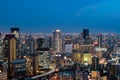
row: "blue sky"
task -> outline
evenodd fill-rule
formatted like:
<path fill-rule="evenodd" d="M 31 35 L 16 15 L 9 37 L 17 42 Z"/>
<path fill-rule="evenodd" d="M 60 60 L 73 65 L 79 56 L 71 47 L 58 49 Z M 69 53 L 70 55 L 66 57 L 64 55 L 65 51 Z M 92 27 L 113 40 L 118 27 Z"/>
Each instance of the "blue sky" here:
<path fill-rule="evenodd" d="M 81 32 L 83 28 L 87 28 L 90 29 L 91 32 L 120 32 L 120 0 L 0 0 L 0 31 L 2 31 L 9 32 L 9 28 L 12 27 L 18 27 L 20 28 L 22 32 L 42 32 L 49 33 L 56 29 L 61 29 L 63 33 L 64 32 Z"/>

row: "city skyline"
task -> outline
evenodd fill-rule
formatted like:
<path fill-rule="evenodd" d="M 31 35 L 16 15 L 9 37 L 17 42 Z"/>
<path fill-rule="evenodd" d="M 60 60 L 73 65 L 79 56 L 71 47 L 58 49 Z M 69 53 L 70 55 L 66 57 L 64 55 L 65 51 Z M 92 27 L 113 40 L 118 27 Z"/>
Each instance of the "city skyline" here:
<path fill-rule="evenodd" d="M 95 33 L 104 32 L 120 32 L 120 22 L 119 24 L 120 16 L 120 7 L 119 5 L 120 1 L 118 0 L 100 0 L 98 1 L 94 0 L 88 1 L 90 0 L 83 0 L 85 1 L 79 0 L 59 0 L 61 1 L 55 0 L 51 1 L 47 0 L 42 1 L 36 0 L 37 1 L 29 0 L 18 0 L 20 1 L 13 0 L 11 1 L 7 0 L 3 0 L 5 1 L 0 1 L 0 31 L 3 32 L 9 32 L 9 29 L 12 27 L 18 27 L 20 28 L 22 32 L 39 32 L 50 33 L 55 30 L 58 29 L 59 29 L 63 32 L 80 32 L 85 28 L 90 29 L 90 32 L 97 32 Z"/>

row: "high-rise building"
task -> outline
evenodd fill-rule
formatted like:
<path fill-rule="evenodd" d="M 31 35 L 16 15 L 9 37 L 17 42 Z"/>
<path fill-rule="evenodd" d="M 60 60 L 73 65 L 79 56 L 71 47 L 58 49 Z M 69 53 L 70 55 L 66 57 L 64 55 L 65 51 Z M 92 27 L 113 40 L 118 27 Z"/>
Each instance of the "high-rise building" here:
<path fill-rule="evenodd" d="M 39 70 L 45 72 L 46 69 L 49 69 L 50 65 L 50 57 L 49 48 L 46 42 L 46 39 L 42 38 L 38 38 L 37 41 L 37 50 L 36 63 L 36 70 Z M 39 72 L 35 74 L 37 74 L 42 72 Z M 35 68 L 35 67 L 34 66 L 34 68 Z"/>
<path fill-rule="evenodd" d="M 50 36 L 49 35 L 48 44 L 51 49 L 53 47 L 52 42 L 52 37 Z"/>
<path fill-rule="evenodd" d="M 20 80 L 26 77 L 26 59 L 15 59 L 17 60 L 13 60 L 12 63 L 14 76 L 14 79 L 16 79 Z"/>
<path fill-rule="evenodd" d="M 5 45 L 5 49 L 6 53 L 4 53 L 8 55 L 6 56 L 8 59 L 8 79 L 14 78 L 13 77 L 13 68 L 12 61 L 16 59 L 16 39 L 14 34 L 7 34 L 4 39 Z"/>
<path fill-rule="evenodd" d="M 35 42 L 31 35 L 29 36 L 28 37 L 25 41 L 25 46 L 24 44 L 25 49 L 24 47 L 25 51 L 24 49 L 25 53 L 30 54 L 34 53 L 35 46 Z"/>
<path fill-rule="evenodd" d="M 62 35 L 60 30 L 55 30 L 53 33 L 54 45 L 54 49 L 55 53 L 61 53 L 62 51 Z"/>
<path fill-rule="evenodd" d="M 10 30 L 11 34 L 14 34 L 16 39 L 17 39 L 17 40 L 16 44 L 17 42 L 16 47 L 17 51 L 16 49 L 17 53 L 17 58 L 21 53 L 21 45 L 22 47 L 20 40 L 20 29 L 16 27 L 12 27 Z"/>
<path fill-rule="evenodd" d="M 102 47 L 102 35 L 100 33 L 98 36 L 98 47 Z"/>
<path fill-rule="evenodd" d="M 38 38 L 37 41 L 37 47 L 38 51 L 39 49 L 47 47 L 46 44 L 46 40 L 43 38 Z"/>
<path fill-rule="evenodd" d="M 89 36 L 89 30 L 87 29 L 83 29 L 83 34 L 84 44 L 87 44 L 87 40 Z"/>
<path fill-rule="evenodd" d="M 65 41 L 64 45 L 65 53 L 72 53 L 73 47 L 72 41 L 71 38 L 67 37 L 68 38 L 65 38 L 64 42 Z"/>
<path fill-rule="evenodd" d="M 99 71 L 99 58 L 94 56 L 92 59 L 92 70 L 95 71 Z"/>
<path fill-rule="evenodd" d="M 110 69 L 109 74 L 109 76 L 110 80 L 120 80 L 117 78 L 120 78 L 119 74 L 120 76 L 120 64 L 112 64 L 108 67 L 110 67 L 109 71 Z"/>
<path fill-rule="evenodd" d="M 11 31 L 11 33 L 14 34 L 16 38 L 20 38 L 20 32 L 19 28 L 13 28 L 12 26 Z"/>
<path fill-rule="evenodd" d="M 91 73 L 92 77 L 92 80 L 100 80 L 100 69 L 99 62 L 99 58 L 95 56 L 93 56 L 92 59 L 92 75 Z"/>
<path fill-rule="evenodd" d="M 1 39 L 2 35 L 0 32 L 0 37 Z"/>

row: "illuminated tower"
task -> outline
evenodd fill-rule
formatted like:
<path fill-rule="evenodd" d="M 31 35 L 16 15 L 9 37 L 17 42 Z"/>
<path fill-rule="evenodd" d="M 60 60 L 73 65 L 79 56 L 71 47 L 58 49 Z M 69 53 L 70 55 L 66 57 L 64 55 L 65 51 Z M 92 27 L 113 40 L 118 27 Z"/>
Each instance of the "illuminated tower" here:
<path fill-rule="evenodd" d="M 89 36 L 89 30 L 87 29 L 83 29 L 83 34 L 84 44 L 87 44 L 87 40 Z"/>
<path fill-rule="evenodd" d="M 53 33 L 54 45 L 54 49 L 55 53 L 61 53 L 62 51 L 62 35 L 60 30 L 55 30 Z"/>
<path fill-rule="evenodd" d="M 20 40 L 20 29 L 18 28 L 12 27 L 10 30 L 11 34 L 14 34 L 16 39 L 17 39 L 17 40 L 16 44 L 17 42 L 16 47 L 17 51 L 16 49 L 17 53 L 17 58 L 21 53 L 21 45 L 22 47 Z"/>
<path fill-rule="evenodd" d="M 5 48 L 8 59 L 8 79 L 14 78 L 13 77 L 13 68 L 12 61 L 16 59 L 16 39 L 14 34 L 7 34 L 4 39 L 5 43 Z"/>

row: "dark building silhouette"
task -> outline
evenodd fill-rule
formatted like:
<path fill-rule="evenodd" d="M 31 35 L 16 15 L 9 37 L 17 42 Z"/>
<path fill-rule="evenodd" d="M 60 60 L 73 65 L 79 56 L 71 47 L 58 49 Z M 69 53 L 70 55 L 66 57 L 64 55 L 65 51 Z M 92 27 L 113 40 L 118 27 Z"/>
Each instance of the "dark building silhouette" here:
<path fill-rule="evenodd" d="M 99 58 L 97 57 L 93 57 L 92 60 L 92 70 L 94 71 L 98 71 L 99 69 Z"/>
<path fill-rule="evenodd" d="M 10 31 L 11 33 L 15 35 L 16 38 L 19 38 L 20 36 L 20 30 L 21 29 L 12 27 Z"/>
<path fill-rule="evenodd" d="M 42 48 L 45 48 L 46 46 L 46 42 L 44 38 L 38 38 L 37 41 L 37 48 L 38 50 Z"/>
<path fill-rule="evenodd" d="M 118 64 L 112 64 L 111 66 L 110 64 L 109 76 L 110 80 L 118 80 L 117 77 L 118 76 L 120 75 L 120 65 Z"/>
<path fill-rule="evenodd" d="M 0 39 L 2 35 L 0 32 Z"/>
<path fill-rule="evenodd" d="M 88 40 L 87 40 L 89 36 L 89 30 L 87 29 L 83 29 L 83 34 L 84 44 L 88 44 L 87 43 Z"/>
<path fill-rule="evenodd" d="M 18 32 L 20 31 L 19 28 L 16 28 L 12 27 L 11 29 L 11 33 L 15 31 L 19 31 Z"/>
<path fill-rule="evenodd" d="M 99 34 L 98 37 L 98 47 L 102 47 L 102 34 Z"/>
<path fill-rule="evenodd" d="M 53 47 L 52 42 L 53 40 L 51 36 L 49 36 L 49 38 L 48 43 L 50 48 L 52 48 Z"/>

